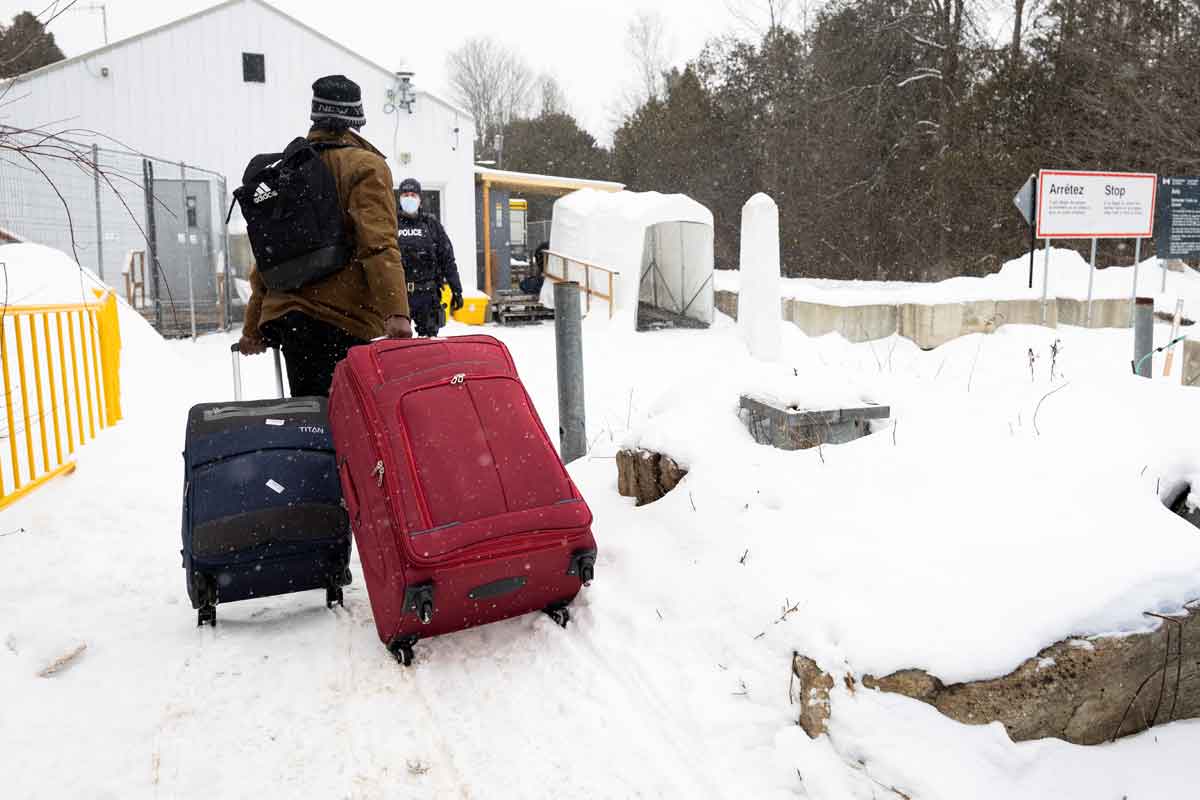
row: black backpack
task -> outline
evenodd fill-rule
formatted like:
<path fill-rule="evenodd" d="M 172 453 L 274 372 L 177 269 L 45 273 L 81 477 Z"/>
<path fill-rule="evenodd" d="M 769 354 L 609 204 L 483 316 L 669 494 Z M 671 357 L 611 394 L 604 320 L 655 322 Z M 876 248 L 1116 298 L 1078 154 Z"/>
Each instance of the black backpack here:
<path fill-rule="evenodd" d="M 326 277 L 346 267 L 352 256 L 352 245 L 347 240 L 335 177 L 319 156 L 321 151 L 353 146 L 339 143 L 316 143 L 297 137 L 282 153 L 257 154 L 248 164 L 240 187 L 232 193 L 247 224 L 247 233 L 260 276 L 269 289 L 292 290 Z"/>

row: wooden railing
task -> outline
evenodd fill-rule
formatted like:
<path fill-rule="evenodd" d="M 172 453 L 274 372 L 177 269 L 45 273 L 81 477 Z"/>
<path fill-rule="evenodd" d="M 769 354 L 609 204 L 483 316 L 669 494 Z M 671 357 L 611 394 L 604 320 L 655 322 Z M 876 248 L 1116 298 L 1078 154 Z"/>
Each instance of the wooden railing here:
<path fill-rule="evenodd" d="M 545 251 L 546 258 L 545 277 L 556 282 L 561 282 L 574 279 L 570 265 L 574 264 L 583 267 L 583 279 L 582 286 L 585 290 L 586 302 L 586 310 L 590 312 L 592 296 L 608 301 L 610 320 L 614 312 L 614 277 L 621 273 L 602 266 L 551 250 Z M 593 270 L 603 273 L 600 279 L 607 278 L 607 294 L 592 288 L 592 280 L 591 276 Z M 556 259 L 562 266 L 561 274 L 555 274 L 551 269 L 551 265 Z"/>
<path fill-rule="evenodd" d="M 140 308 L 146 305 L 145 276 L 146 254 L 144 250 L 131 250 L 128 254 L 128 261 L 123 271 L 125 281 L 126 299 L 130 306 Z"/>
<path fill-rule="evenodd" d="M 96 302 L 64 305 L 12 306 L 0 310 L 0 365 L 4 394 L 4 429 L 0 438 L 0 510 L 52 479 L 75 470 L 75 461 L 70 458 L 78 447 L 121 419 L 119 368 L 120 339 L 116 297 L 107 291 Z"/>

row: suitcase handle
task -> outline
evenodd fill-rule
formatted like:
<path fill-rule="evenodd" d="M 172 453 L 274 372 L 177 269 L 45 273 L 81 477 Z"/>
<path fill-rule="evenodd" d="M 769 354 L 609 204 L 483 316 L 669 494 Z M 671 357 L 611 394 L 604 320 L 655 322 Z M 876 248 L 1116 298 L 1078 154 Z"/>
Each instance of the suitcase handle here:
<path fill-rule="evenodd" d="M 240 344 L 236 342 L 231 344 L 233 384 L 234 390 L 234 400 L 240 402 L 243 398 L 243 387 L 240 366 Z M 278 347 L 272 347 L 274 366 L 277 397 L 284 398 L 284 388 L 280 352 Z"/>

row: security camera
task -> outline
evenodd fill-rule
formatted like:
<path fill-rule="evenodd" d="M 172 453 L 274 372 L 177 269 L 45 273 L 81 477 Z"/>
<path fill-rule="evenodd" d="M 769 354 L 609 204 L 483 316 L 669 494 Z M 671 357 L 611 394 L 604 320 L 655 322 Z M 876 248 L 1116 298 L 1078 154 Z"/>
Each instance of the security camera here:
<path fill-rule="evenodd" d="M 101 76 L 106 78 L 109 77 L 110 71 L 108 66 L 102 66 L 100 69 Z"/>

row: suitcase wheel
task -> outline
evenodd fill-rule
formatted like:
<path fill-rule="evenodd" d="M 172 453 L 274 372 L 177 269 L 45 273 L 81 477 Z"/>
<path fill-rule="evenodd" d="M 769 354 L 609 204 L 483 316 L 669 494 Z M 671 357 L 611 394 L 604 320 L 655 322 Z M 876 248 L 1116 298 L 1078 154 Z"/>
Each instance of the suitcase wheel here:
<path fill-rule="evenodd" d="M 594 571 L 597 552 L 596 549 L 578 550 L 573 553 L 566 574 L 578 577 L 584 586 L 588 586 L 594 578 Z"/>
<path fill-rule="evenodd" d="M 550 606 L 542 610 L 552 618 L 556 624 L 565 629 L 566 629 L 571 618 L 570 611 L 566 604 L 564 603 Z"/>
<path fill-rule="evenodd" d="M 387 645 L 388 649 L 399 663 L 406 667 L 411 666 L 414 656 L 414 647 L 417 637 L 413 636 L 395 638 Z"/>
<path fill-rule="evenodd" d="M 326 591 L 326 602 L 327 608 L 332 608 L 335 603 L 340 606 L 344 606 L 344 596 L 342 586 L 329 586 Z"/>
<path fill-rule="evenodd" d="M 216 606 L 209 604 L 205 604 L 198 610 L 197 621 L 197 627 L 203 627 L 206 623 L 213 627 L 216 627 Z"/>
<path fill-rule="evenodd" d="M 432 582 L 426 582 L 421 584 L 410 586 L 405 590 L 404 603 L 404 610 L 415 613 L 423 626 L 431 623 L 435 609 L 433 596 L 434 588 Z"/>
<path fill-rule="evenodd" d="M 206 623 L 213 627 L 216 627 L 216 617 L 217 593 L 214 583 L 204 574 L 198 572 L 193 575 L 194 586 L 200 602 L 197 614 L 197 626 L 202 628 Z"/>

